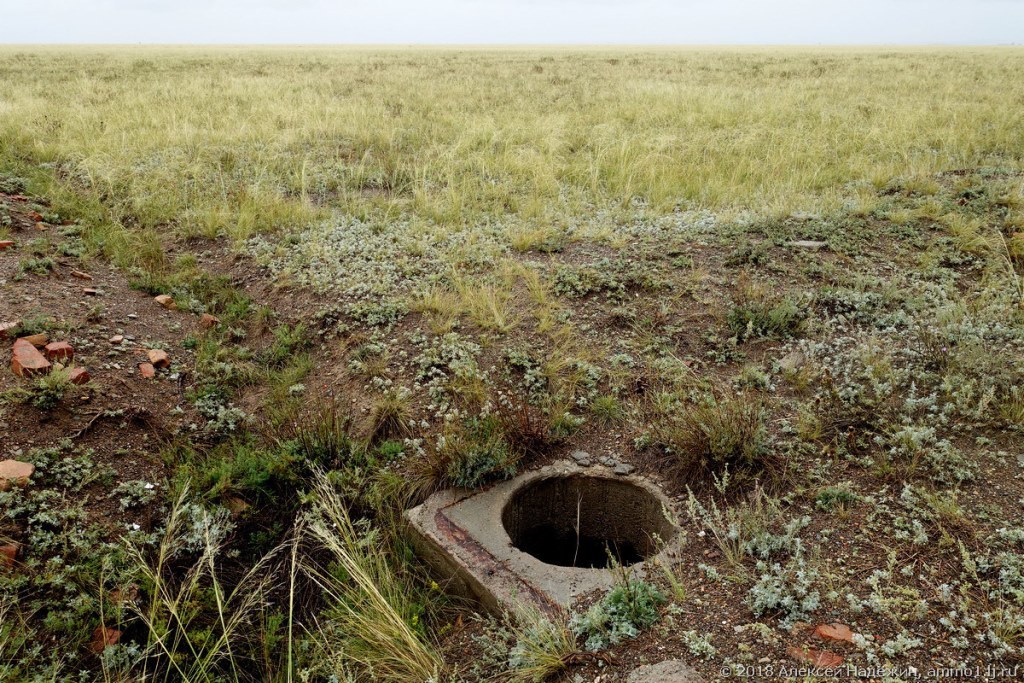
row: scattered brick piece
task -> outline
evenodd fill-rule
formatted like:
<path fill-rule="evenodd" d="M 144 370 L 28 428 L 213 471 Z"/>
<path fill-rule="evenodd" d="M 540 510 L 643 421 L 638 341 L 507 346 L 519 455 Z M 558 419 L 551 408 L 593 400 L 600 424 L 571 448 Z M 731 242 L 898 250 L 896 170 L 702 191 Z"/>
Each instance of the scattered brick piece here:
<path fill-rule="evenodd" d="M 82 271 L 76 270 L 72 270 L 70 274 L 73 277 L 78 279 L 90 281 L 94 279 L 91 275 Z"/>
<path fill-rule="evenodd" d="M 0 339 L 5 339 L 13 336 L 15 330 L 20 326 L 20 322 L 16 321 L 11 322 L 0 322 Z"/>
<path fill-rule="evenodd" d="M 80 368 L 74 368 L 70 371 L 68 376 L 71 383 L 75 385 L 83 385 L 88 383 L 92 379 L 89 373 L 86 369 L 78 367 Z"/>
<path fill-rule="evenodd" d="M 26 336 L 19 338 L 22 340 L 29 343 L 34 346 L 41 348 L 46 346 L 49 342 L 49 338 L 47 334 L 43 333 Z"/>
<path fill-rule="evenodd" d="M 117 344 L 121 344 L 124 340 L 124 336 L 122 335 L 115 335 L 109 339 L 110 343 L 117 345 Z"/>
<path fill-rule="evenodd" d="M 37 222 L 35 225 L 35 229 L 38 231 L 44 231 L 48 230 L 48 226 L 45 223 L 41 222 Z"/>
<path fill-rule="evenodd" d="M 17 558 L 19 547 L 17 544 L 12 543 L 0 546 L 0 568 L 8 568 L 13 567 Z"/>
<path fill-rule="evenodd" d="M 0 251 L 5 250 L 15 245 L 15 242 L 8 240 L 2 240 L 0 243 Z"/>
<path fill-rule="evenodd" d="M 148 379 L 153 379 L 155 376 L 155 370 L 154 366 L 150 363 L 146 362 L 147 363 L 140 363 L 138 366 L 140 374 L 143 378 Z"/>
<path fill-rule="evenodd" d="M 36 349 L 34 345 L 24 339 L 19 339 L 14 342 L 11 364 L 12 371 L 17 375 L 23 377 L 30 377 L 47 374 L 52 367 L 49 361 Z"/>
<path fill-rule="evenodd" d="M 221 321 L 216 317 L 210 314 L 204 314 L 200 317 L 200 326 L 205 329 L 213 328 L 219 326 Z"/>
<path fill-rule="evenodd" d="M 157 295 L 154 299 L 158 304 L 169 310 L 177 310 L 177 306 L 172 297 L 168 295 Z"/>
<path fill-rule="evenodd" d="M 35 470 L 35 466 L 30 463 L 9 459 L 0 461 L 0 491 L 5 491 L 10 489 L 12 485 L 21 487 L 28 485 L 30 478 Z"/>
<path fill-rule="evenodd" d="M 787 648 L 787 655 L 796 661 L 808 664 L 815 667 L 832 668 L 840 666 L 844 662 L 844 658 L 836 654 L 830 652 L 791 646 Z"/>
<path fill-rule="evenodd" d="M 109 600 L 115 604 L 120 605 L 127 603 L 135 602 L 138 598 L 138 586 L 131 584 L 125 590 L 117 589 L 110 591 L 109 596 Z"/>
<path fill-rule="evenodd" d="M 83 288 L 83 294 L 87 296 L 97 296 L 99 291 L 93 288 Z"/>
<path fill-rule="evenodd" d="M 852 643 L 854 634 L 848 626 L 837 623 L 831 624 L 821 624 L 816 627 L 815 632 L 822 639 Z"/>
<path fill-rule="evenodd" d="M 98 654 L 103 652 L 107 647 L 115 645 L 119 642 L 122 632 L 119 630 L 110 628 L 100 625 L 94 630 L 90 647 L 92 651 Z"/>
<path fill-rule="evenodd" d="M 231 513 L 232 517 L 236 518 L 242 515 L 250 508 L 250 504 L 241 498 L 232 496 L 228 498 L 223 502 Z"/>
<path fill-rule="evenodd" d="M 28 214 L 34 222 L 40 222 L 43 220 L 43 216 L 39 213 L 35 211 L 29 211 Z"/>
<path fill-rule="evenodd" d="M 155 368 L 166 368 L 170 366 L 168 354 L 164 351 L 160 349 L 150 349 L 147 353 L 149 361 Z"/>
<path fill-rule="evenodd" d="M 51 342 L 45 346 L 46 357 L 51 360 L 69 360 L 74 358 L 74 349 L 68 342 Z"/>

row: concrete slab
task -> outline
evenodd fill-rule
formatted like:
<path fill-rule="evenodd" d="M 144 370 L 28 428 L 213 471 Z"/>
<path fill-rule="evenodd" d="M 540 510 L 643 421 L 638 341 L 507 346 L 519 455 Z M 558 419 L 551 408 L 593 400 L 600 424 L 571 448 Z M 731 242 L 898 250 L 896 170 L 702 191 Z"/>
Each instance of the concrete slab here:
<path fill-rule="evenodd" d="M 410 538 L 417 551 L 447 583 L 448 590 L 477 600 L 492 613 L 515 612 L 525 603 L 551 614 L 570 607 L 579 597 L 596 590 L 608 590 L 616 581 L 612 570 L 602 567 L 562 566 L 541 560 L 521 548 L 569 565 L 582 555 L 581 538 L 607 538 L 616 549 L 627 545 L 634 551 L 629 558 L 667 562 L 678 553 L 680 539 L 673 504 L 653 483 L 639 476 L 615 474 L 611 468 L 593 466 L 584 468 L 573 462 L 561 461 L 482 491 L 449 490 L 437 493 L 405 515 Z M 647 569 L 644 562 L 634 562 L 627 570 L 642 578 Z M 564 538 L 566 528 L 576 537 Z M 514 543 L 509 530 L 518 537 Z"/>

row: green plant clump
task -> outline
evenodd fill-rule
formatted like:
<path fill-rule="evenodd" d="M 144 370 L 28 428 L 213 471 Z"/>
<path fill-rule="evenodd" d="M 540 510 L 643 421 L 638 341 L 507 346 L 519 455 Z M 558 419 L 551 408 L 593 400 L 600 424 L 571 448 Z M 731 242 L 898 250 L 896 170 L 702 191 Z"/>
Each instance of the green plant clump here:
<path fill-rule="evenodd" d="M 642 629 L 649 628 L 660 619 L 659 607 L 667 603 L 667 599 L 654 584 L 636 580 L 626 580 L 615 586 L 599 601 L 582 614 L 575 614 L 570 620 L 570 628 L 577 636 L 585 639 L 585 648 L 591 652 L 602 650 L 638 635 Z"/>

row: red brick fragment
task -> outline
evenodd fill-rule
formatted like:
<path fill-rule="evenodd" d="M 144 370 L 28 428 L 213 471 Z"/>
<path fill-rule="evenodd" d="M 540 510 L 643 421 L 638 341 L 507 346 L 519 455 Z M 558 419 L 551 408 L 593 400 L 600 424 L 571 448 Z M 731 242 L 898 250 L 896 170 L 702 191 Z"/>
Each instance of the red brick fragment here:
<path fill-rule="evenodd" d="M 51 342 L 45 346 L 46 357 L 51 360 L 69 360 L 74 358 L 74 349 L 69 343 L 61 341 L 62 342 Z"/>
<path fill-rule="evenodd" d="M 233 518 L 237 518 L 246 512 L 250 508 L 250 504 L 242 498 L 236 497 L 230 497 L 224 500 L 225 507 L 230 511 Z"/>
<path fill-rule="evenodd" d="M 0 252 L 14 246 L 16 242 L 9 240 L 0 240 Z"/>
<path fill-rule="evenodd" d="M 148 361 L 156 368 L 166 368 L 170 366 L 170 363 L 168 355 L 166 351 L 159 349 L 150 349 L 147 353 Z"/>
<path fill-rule="evenodd" d="M 36 222 L 40 222 L 43 220 L 43 216 L 39 213 L 35 211 L 29 211 L 28 214 L 31 219 Z"/>
<path fill-rule="evenodd" d="M 92 651 L 98 654 L 103 652 L 106 648 L 117 644 L 122 636 L 122 631 L 101 625 L 95 629 L 89 646 Z"/>
<path fill-rule="evenodd" d="M 154 366 L 150 363 L 146 362 L 147 363 L 140 363 L 138 367 L 141 376 L 146 379 L 151 379 L 155 377 L 155 370 Z"/>
<path fill-rule="evenodd" d="M 82 271 L 76 270 L 72 270 L 70 273 L 73 278 L 90 281 L 94 279 L 91 275 Z"/>
<path fill-rule="evenodd" d="M 844 658 L 834 653 L 809 648 L 808 649 L 791 646 L 787 648 L 787 655 L 796 661 L 808 664 L 815 667 L 830 668 L 838 667 L 844 662 Z"/>
<path fill-rule="evenodd" d="M 177 306 L 172 297 L 168 295 L 159 295 L 153 298 L 158 304 L 169 310 L 177 310 Z"/>
<path fill-rule="evenodd" d="M 0 568 L 9 568 L 14 566 L 18 555 L 19 548 L 18 544 L 12 543 L 0 545 Z"/>
<path fill-rule="evenodd" d="M 848 626 L 837 623 L 831 624 L 820 624 L 815 629 L 816 635 L 823 639 L 852 643 L 854 634 Z"/>
<path fill-rule="evenodd" d="M 221 321 L 216 317 L 210 314 L 203 314 L 200 319 L 200 326 L 205 329 L 215 328 L 215 327 L 219 326 Z"/>
<path fill-rule="evenodd" d="M 121 605 L 129 603 L 135 603 L 138 599 L 138 586 L 134 584 L 130 584 L 124 589 L 115 589 L 111 591 L 108 596 L 109 601 L 117 605 Z"/>
<path fill-rule="evenodd" d="M 83 288 L 82 292 L 83 292 L 84 295 L 89 296 L 97 296 L 99 291 L 93 288 Z"/>
<path fill-rule="evenodd" d="M 11 368 L 14 374 L 23 377 L 31 377 L 47 374 L 52 368 L 51 363 L 29 342 L 24 339 L 17 339 L 13 346 Z"/>
<path fill-rule="evenodd" d="M 49 342 L 49 338 L 47 334 L 43 333 L 21 337 L 21 339 L 39 348 L 45 347 Z"/>
<path fill-rule="evenodd" d="M 0 491 L 4 491 L 8 490 L 13 486 L 23 487 L 28 485 L 31 477 L 35 470 L 35 466 L 30 463 L 23 462 L 11 459 L 0 461 Z"/>
<path fill-rule="evenodd" d="M 78 367 L 70 370 L 68 376 L 71 383 L 75 385 L 83 385 L 91 381 L 91 377 L 88 371 L 84 368 Z"/>

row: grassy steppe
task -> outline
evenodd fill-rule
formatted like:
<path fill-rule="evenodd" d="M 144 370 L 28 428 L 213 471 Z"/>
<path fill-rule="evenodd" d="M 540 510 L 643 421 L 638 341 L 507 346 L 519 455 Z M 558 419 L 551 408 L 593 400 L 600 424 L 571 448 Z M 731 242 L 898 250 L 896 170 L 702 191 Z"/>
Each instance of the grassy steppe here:
<path fill-rule="evenodd" d="M 83 189 L 106 198 L 120 220 L 142 228 L 176 225 L 185 233 L 240 235 L 304 225 L 331 208 L 384 221 L 398 217 L 460 226 L 511 213 L 529 220 L 570 223 L 599 209 L 628 207 L 639 200 L 662 212 L 678 205 L 776 212 L 836 207 L 846 199 L 850 182 L 884 183 L 896 176 L 919 176 L 956 168 L 987 166 L 1018 167 L 1024 154 L 1021 126 L 1024 95 L 1013 87 L 1024 65 L 1023 49 L 891 49 L 493 50 L 14 48 L 0 48 L 0 154 L 58 163 Z"/>

